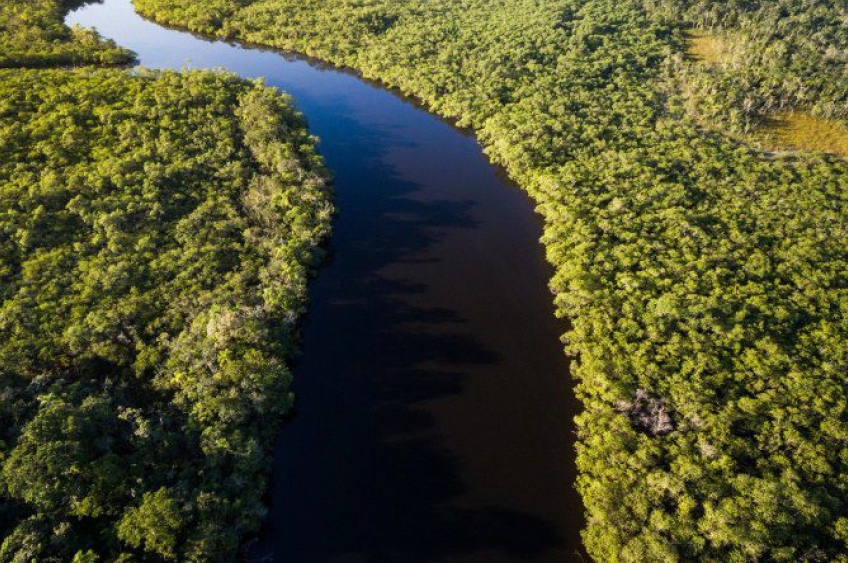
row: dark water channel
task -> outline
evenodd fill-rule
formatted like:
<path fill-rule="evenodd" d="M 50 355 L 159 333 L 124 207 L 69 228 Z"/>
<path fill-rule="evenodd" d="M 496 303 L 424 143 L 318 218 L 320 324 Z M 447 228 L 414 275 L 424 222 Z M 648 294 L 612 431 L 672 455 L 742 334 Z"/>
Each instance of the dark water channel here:
<path fill-rule="evenodd" d="M 136 52 L 142 65 L 152 68 L 226 68 L 246 77 L 261 77 L 293 95 L 321 141 L 320 149 L 336 178 L 338 215 L 331 245 L 332 256 L 311 285 L 311 307 L 295 372 L 298 414 L 282 431 L 276 448 L 270 513 L 262 535 L 250 551 L 252 560 L 292 563 L 555 562 L 579 561 L 580 502 L 574 491 L 572 418 L 575 412 L 568 369 L 558 338 L 565 328 L 555 320 L 547 281 L 551 273 L 538 242 L 542 230 L 529 200 L 486 161 L 474 139 L 396 95 L 349 74 L 284 54 L 204 40 L 147 22 L 134 13 L 129 0 L 107 0 L 72 13 L 67 21 L 93 27 Z"/>

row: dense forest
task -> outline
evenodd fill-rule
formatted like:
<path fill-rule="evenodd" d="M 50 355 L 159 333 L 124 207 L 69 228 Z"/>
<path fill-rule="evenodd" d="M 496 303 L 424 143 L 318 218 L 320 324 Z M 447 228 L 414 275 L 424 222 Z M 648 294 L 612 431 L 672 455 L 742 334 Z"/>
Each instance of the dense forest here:
<path fill-rule="evenodd" d="M 304 307 L 306 276 L 320 258 L 319 242 L 327 235 L 332 208 L 323 165 L 302 118 L 279 91 L 216 72 L 160 73 L 89 67 L 73 69 L 43 68 L 49 64 L 124 63 L 133 55 L 85 30 L 68 30 L 61 25 L 62 8 L 47 1 L 1 0 L 3 62 L 13 68 L 0 70 L 0 503 L 0 561 L 13 563 L 87 563 L 163 561 L 232 562 L 243 534 L 256 529 L 262 513 L 269 449 L 279 420 L 292 406 L 286 362 L 292 351 L 295 325 Z"/>
<path fill-rule="evenodd" d="M 698 116 L 724 130 L 746 131 L 777 110 L 795 108 L 818 116 L 848 118 L 848 3 L 832 0 L 781 0 L 775 1 L 737 0 L 726 2 L 698 0 L 644 0 L 649 10 L 670 19 L 677 18 L 697 31 L 708 33 L 721 43 L 721 57 L 714 65 L 680 65 L 674 72 L 678 87 L 685 92 Z"/>
<path fill-rule="evenodd" d="M 16 2 L 12 0 L 1 0 L 0 5 L 0 68 L 65 66 L 85 64 L 101 64 L 112 65 L 131 62 L 133 54 L 109 41 L 101 39 L 94 31 L 80 28 L 69 28 L 62 23 L 62 16 L 66 11 L 83 4 L 85 0 L 29 0 L 25 2 Z"/>
<path fill-rule="evenodd" d="M 742 129 L 772 109 L 797 109 L 834 117 L 845 117 L 845 6 L 838 0 L 718 3 L 674 0 L 216 0 L 200 4 L 186 0 L 135 0 L 138 10 L 156 20 L 215 35 L 294 50 L 356 69 L 421 100 L 431 109 L 474 129 L 488 154 L 534 197 L 546 222 L 545 245 L 557 272 L 552 282 L 559 313 L 572 321 L 565 343 L 575 360 L 576 390 L 586 409 L 578 418 L 578 485 L 588 514 L 584 540 L 593 559 L 605 562 L 848 562 L 848 321 L 848 258 L 846 254 L 848 164 L 822 153 L 773 158 L 714 131 Z M 687 35 L 693 27 L 711 31 L 734 45 L 729 64 L 697 66 L 685 56 Z"/>

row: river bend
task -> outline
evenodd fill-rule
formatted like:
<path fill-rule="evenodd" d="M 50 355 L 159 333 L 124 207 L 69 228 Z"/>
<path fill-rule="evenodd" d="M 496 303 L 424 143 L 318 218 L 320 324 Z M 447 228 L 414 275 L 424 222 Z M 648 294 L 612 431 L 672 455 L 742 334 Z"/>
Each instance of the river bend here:
<path fill-rule="evenodd" d="M 319 148 L 335 176 L 337 208 L 330 258 L 310 286 L 311 307 L 303 329 L 302 353 L 294 368 L 297 415 L 281 432 L 275 451 L 269 516 L 249 555 L 251 560 L 293 563 L 485 563 L 578 561 L 582 508 L 574 490 L 573 419 L 575 408 L 567 362 L 558 338 L 565 328 L 555 317 L 547 282 L 551 274 L 540 245 L 541 225 L 530 200 L 487 161 L 473 138 L 395 94 L 344 72 L 294 56 L 204 39 L 149 23 L 134 13 L 129 0 L 107 0 L 70 13 L 68 23 L 96 27 L 101 34 L 136 52 L 141 64 L 149 68 L 225 68 L 247 78 L 257 77 L 293 95 L 321 142 Z"/>

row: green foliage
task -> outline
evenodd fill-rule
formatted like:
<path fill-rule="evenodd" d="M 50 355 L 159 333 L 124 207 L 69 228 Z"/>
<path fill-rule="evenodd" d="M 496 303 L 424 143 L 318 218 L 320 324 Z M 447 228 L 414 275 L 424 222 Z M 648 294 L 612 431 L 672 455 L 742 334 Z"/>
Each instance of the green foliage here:
<path fill-rule="evenodd" d="M 3 285 L 0 309 L 0 373 L 9 374 L 1 417 L 11 423 L 3 438 L 9 445 L 1 475 L 15 514 L 3 561 L 16 559 L 36 541 L 39 561 L 76 557 L 71 549 L 91 549 L 111 561 L 122 545 L 137 549 L 138 560 L 229 561 L 241 535 L 256 526 L 265 484 L 266 456 L 278 419 L 290 409 L 289 374 L 284 361 L 291 349 L 294 327 L 305 302 L 307 273 L 319 258 L 317 247 L 327 233 L 332 208 L 322 166 L 301 117 L 278 92 L 222 73 L 128 73 L 120 71 L 0 70 L 0 147 L 0 228 L 8 242 L 2 247 Z M 31 540 L 62 522 L 67 526 L 67 541 Z"/>
<path fill-rule="evenodd" d="M 487 152 L 535 198 L 546 221 L 545 244 L 556 273 L 552 281 L 559 313 L 573 320 L 566 339 L 585 410 L 578 419 L 578 484 L 587 508 L 586 546 L 595 560 L 613 562 L 845 561 L 848 557 L 844 516 L 848 507 L 848 400 L 844 379 L 848 368 L 848 262 L 846 258 L 848 164 L 821 155 L 772 160 L 718 135 L 705 134 L 686 110 L 671 74 L 682 67 L 684 20 L 642 0 L 409 0 L 324 0 L 317 9 L 313 0 L 257 0 L 236 11 L 219 25 L 195 25 L 184 17 L 188 0 L 135 0 L 139 11 L 160 21 L 310 54 L 350 67 L 417 97 L 437 112 L 474 127 Z M 722 70 L 715 78 L 741 86 L 723 89 L 737 98 L 717 102 L 716 119 L 731 126 L 737 111 L 744 126 L 747 95 L 762 101 L 769 83 L 745 82 Z M 756 9 L 743 21 L 755 22 L 759 10 L 788 9 L 785 37 L 799 40 L 811 27 L 802 2 L 744 2 Z M 848 83 L 815 62 L 811 106 L 842 103 L 839 92 Z M 778 104 L 801 103 L 791 87 L 774 91 Z M 741 3 L 702 3 L 730 15 Z M 837 9 L 838 2 L 816 2 L 817 10 Z M 839 36 L 827 15 L 822 28 Z M 792 64 L 786 72 L 806 75 Z"/>
<path fill-rule="evenodd" d="M 106 398 L 89 395 L 78 406 L 64 397 L 49 394 L 40 397 L 37 415 L 25 425 L 14 448 L 1 469 L 9 496 L 27 503 L 40 513 L 95 517 L 118 513 L 126 496 L 125 480 L 134 476 L 122 467 L 121 451 L 127 448 L 122 442 L 125 435 L 132 432 L 121 432 L 115 410 Z"/>
<path fill-rule="evenodd" d="M 167 489 L 161 489 L 157 491 L 145 493 L 139 506 L 129 509 L 124 516 L 118 526 L 118 535 L 120 539 L 132 547 L 141 548 L 148 552 L 156 554 L 167 560 L 175 560 L 178 541 L 177 535 L 182 528 L 183 520 L 179 506 Z"/>
<path fill-rule="evenodd" d="M 643 0 L 652 13 L 673 25 L 689 25 L 720 38 L 722 45 L 721 64 L 709 65 L 687 64 L 678 59 L 671 76 L 672 81 L 690 93 L 691 107 L 701 120 L 719 128 L 744 133 L 774 111 L 800 109 L 819 117 L 848 119 L 848 6 L 843 0 L 743 0 L 724 2 L 704 0 Z"/>
<path fill-rule="evenodd" d="M 292 349 L 296 323 L 305 305 L 307 275 L 320 258 L 319 244 L 328 234 L 332 205 L 323 165 L 303 120 L 285 96 L 260 84 L 213 72 L 161 73 L 82 68 L 77 70 L 13 68 L 0 71 L 0 443 L 0 562 L 16 563 L 232 562 L 243 534 L 257 527 L 266 486 L 267 456 L 278 423 L 292 405 L 286 361 Z M 62 6 L 41 2 L 0 2 L 0 9 L 12 14 L 0 39 L 0 60 L 13 67 L 89 62 L 110 63 L 129 60 L 128 53 L 86 31 L 87 43 L 61 25 Z"/>
<path fill-rule="evenodd" d="M 109 41 L 105 41 L 92 30 L 75 27 L 70 29 L 62 23 L 63 12 L 80 4 L 79 0 L 0 0 L 0 67 L 46 67 L 62 65 L 97 64 L 116 64 L 127 63 L 132 60 L 132 54 Z"/>
<path fill-rule="evenodd" d="M 87 550 L 85 551 L 79 551 L 75 554 L 74 558 L 71 563 L 98 563 L 100 560 L 99 556 L 92 550 Z"/>
<path fill-rule="evenodd" d="M 252 0 L 206 0 L 202 2 L 184 2 L 180 0 L 160 0 L 159 5 L 160 9 L 174 15 L 174 20 L 179 21 L 182 25 L 200 33 L 211 33 L 220 29 L 223 24 L 241 8 L 249 4 Z"/>

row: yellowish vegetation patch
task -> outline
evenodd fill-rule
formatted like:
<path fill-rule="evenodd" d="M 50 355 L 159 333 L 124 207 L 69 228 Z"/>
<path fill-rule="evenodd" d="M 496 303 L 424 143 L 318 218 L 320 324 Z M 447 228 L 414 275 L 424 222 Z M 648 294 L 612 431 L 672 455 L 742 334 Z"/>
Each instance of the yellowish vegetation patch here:
<path fill-rule="evenodd" d="M 800 151 L 814 151 L 834 154 L 844 157 L 848 157 L 848 126 L 846 122 L 834 119 L 821 118 L 797 111 L 776 112 L 770 116 L 767 122 L 754 133 L 755 140 L 764 148 L 775 151 L 795 150 Z"/>
<path fill-rule="evenodd" d="M 722 63 L 727 57 L 727 51 L 725 42 L 719 37 L 701 32 L 690 30 L 686 32 L 686 54 L 689 59 L 699 62 L 714 64 Z"/>

